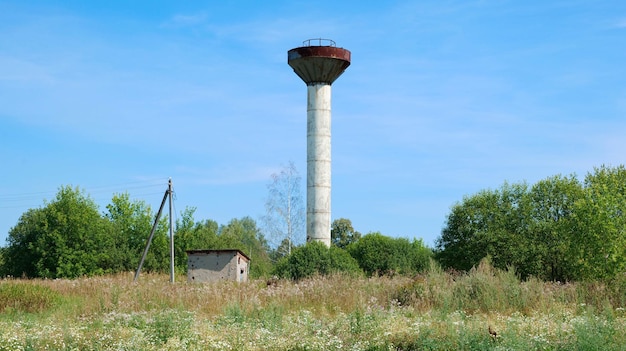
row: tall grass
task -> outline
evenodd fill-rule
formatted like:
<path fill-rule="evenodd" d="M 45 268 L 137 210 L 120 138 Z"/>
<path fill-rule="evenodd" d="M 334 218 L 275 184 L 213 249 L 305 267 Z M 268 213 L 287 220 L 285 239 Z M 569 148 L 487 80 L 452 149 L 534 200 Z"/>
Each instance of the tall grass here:
<path fill-rule="evenodd" d="M 621 350 L 626 343 L 626 314 L 624 310 L 624 285 L 546 283 L 536 280 L 520 281 L 513 270 L 494 270 L 487 260 L 468 273 L 443 272 L 436 264 L 420 276 L 359 278 L 339 275 L 306 279 L 297 282 L 287 281 L 270 282 L 255 280 L 246 283 L 224 282 L 205 284 L 187 284 L 181 276 L 176 284 L 170 284 L 166 275 L 143 275 L 137 283 L 133 283 L 131 274 L 69 280 L 9 280 L 0 282 L 0 350 L 169 350 L 415 350 L 526 350 L 531 349 L 554 350 Z"/>
<path fill-rule="evenodd" d="M 569 306 L 584 306 L 600 311 L 606 309 L 611 310 L 624 307 L 626 303 L 626 284 L 619 282 L 608 284 L 598 282 L 586 283 L 571 283 L 545 282 L 532 278 L 521 282 L 513 269 L 501 270 L 494 269 L 488 260 L 483 260 L 479 265 L 466 273 L 445 273 L 437 265 L 433 265 L 428 272 L 415 278 L 399 288 L 394 296 L 401 304 L 412 306 L 422 311 L 435 310 L 449 313 L 460 310 L 470 313 L 486 313 L 495 312 L 509 314 L 516 312 L 526 315 L 541 313 L 548 314 Z"/>
<path fill-rule="evenodd" d="M 43 312 L 57 305 L 60 300 L 60 295 L 46 286 L 39 285 L 16 281 L 4 282 L 0 283 L 0 313 L 8 314 L 25 312 L 32 313 Z"/>

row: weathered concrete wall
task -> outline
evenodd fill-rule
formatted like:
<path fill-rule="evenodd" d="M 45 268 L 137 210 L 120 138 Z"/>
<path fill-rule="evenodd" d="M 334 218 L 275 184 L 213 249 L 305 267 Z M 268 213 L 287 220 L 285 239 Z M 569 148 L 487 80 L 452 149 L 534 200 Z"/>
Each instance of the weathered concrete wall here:
<path fill-rule="evenodd" d="M 188 252 L 188 282 L 207 282 L 223 280 L 230 280 L 243 282 L 248 280 L 249 264 L 248 258 L 236 250 L 197 250 Z"/>

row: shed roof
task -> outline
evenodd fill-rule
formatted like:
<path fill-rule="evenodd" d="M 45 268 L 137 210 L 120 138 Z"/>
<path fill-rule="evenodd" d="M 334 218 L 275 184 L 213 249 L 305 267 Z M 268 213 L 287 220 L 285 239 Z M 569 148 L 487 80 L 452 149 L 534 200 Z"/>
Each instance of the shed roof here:
<path fill-rule="evenodd" d="M 218 253 L 216 254 L 223 253 L 236 252 L 240 254 L 245 257 L 250 262 L 250 258 L 242 251 L 238 249 L 196 249 L 194 250 L 188 250 L 185 252 L 189 255 L 196 254 L 203 254 Z"/>

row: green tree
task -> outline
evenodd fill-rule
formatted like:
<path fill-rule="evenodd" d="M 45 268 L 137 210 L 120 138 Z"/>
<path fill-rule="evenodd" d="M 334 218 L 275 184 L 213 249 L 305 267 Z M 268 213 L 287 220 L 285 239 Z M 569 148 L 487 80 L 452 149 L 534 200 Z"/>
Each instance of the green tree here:
<path fill-rule="evenodd" d="M 4 254 L 4 261 L 2 267 L 2 275 L 8 275 L 16 277 L 38 277 L 39 275 L 35 264 L 42 258 L 36 249 L 37 238 L 43 236 L 46 230 L 46 212 L 44 208 L 38 208 L 36 209 L 30 209 L 19 217 L 18 224 L 10 229 Z"/>
<path fill-rule="evenodd" d="M 231 220 L 227 225 L 220 227 L 218 235 L 217 245 L 219 249 L 238 249 L 245 253 L 251 258 L 250 270 L 250 275 L 253 277 L 267 276 L 271 270 L 271 263 L 268 252 L 269 248 L 266 240 L 253 219 L 249 217 L 242 217 L 244 218 Z"/>
<path fill-rule="evenodd" d="M 112 247 L 112 242 L 108 236 L 108 222 L 102 218 L 94 201 L 77 188 L 66 186 L 60 188 L 54 200 L 46 204 L 43 208 L 27 211 L 20 219 L 18 223 L 9 233 L 7 252 L 4 271 L 8 274 L 19 276 L 54 278 L 71 278 L 87 275 L 101 274 L 110 271 L 106 264 L 110 261 L 109 257 Z"/>
<path fill-rule="evenodd" d="M 153 223 L 154 218 L 149 206 L 142 201 L 131 201 L 128 193 L 123 193 L 114 195 L 110 203 L 106 207 L 108 211 L 105 216 L 109 221 L 111 230 L 110 235 L 113 240 L 114 247 L 110 257 L 111 259 L 110 265 L 115 272 L 126 272 L 136 270 L 137 268 Z M 144 267 L 148 270 L 154 269 L 158 266 L 157 261 L 165 258 L 161 257 L 157 258 L 154 253 L 159 250 L 151 246 L 152 250 L 149 251 Z M 155 235 L 161 236 L 166 234 L 162 227 Z"/>
<path fill-rule="evenodd" d="M 176 267 L 182 271 L 186 271 L 187 267 L 187 258 L 186 251 L 198 249 L 218 249 L 218 223 L 212 220 L 206 220 L 202 222 L 196 222 L 193 217 L 196 208 L 186 208 L 181 215 L 181 218 L 176 220 L 175 241 L 175 255 Z"/>
<path fill-rule="evenodd" d="M 144 250 L 153 225 L 156 214 L 153 214 L 151 208 L 144 201 L 136 200 L 131 200 L 129 193 L 114 194 L 110 204 L 106 206 L 108 212 L 104 216 L 109 220 L 111 231 L 110 235 L 114 246 L 110 254 L 110 265 L 115 272 L 126 272 L 136 270 Z M 149 272 L 151 271 L 166 272 L 169 266 L 169 246 L 168 229 L 169 221 L 165 218 L 161 218 L 156 230 L 142 269 Z"/>
<path fill-rule="evenodd" d="M 333 221 L 331 227 L 331 238 L 332 244 L 340 248 L 346 248 L 350 244 L 357 241 L 361 238 L 361 233 L 360 233 L 354 229 L 350 220 L 344 218 L 340 218 Z"/>
<path fill-rule="evenodd" d="M 534 259 L 536 254 L 532 245 L 532 239 L 528 236 L 530 213 L 532 206 L 529 196 L 528 186 L 524 183 L 514 184 L 505 183 L 499 190 L 484 190 L 472 196 L 466 196 L 461 203 L 457 203 L 453 206 L 441 235 L 436 241 L 436 257 L 443 267 L 461 270 L 468 270 L 477 265 L 485 257 L 490 256 L 495 267 L 503 269 L 513 265 L 522 276 L 535 275 L 538 267 Z"/>
<path fill-rule="evenodd" d="M 447 218 L 446 224 L 436 243 L 436 258 L 444 268 L 452 268 L 465 271 L 470 269 L 489 253 L 489 234 L 487 230 L 495 221 L 496 214 L 494 210 L 497 206 L 498 200 L 498 194 L 490 190 L 484 190 L 472 196 L 465 196 L 462 202 L 454 204 Z"/>
<path fill-rule="evenodd" d="M 39 276 L 49 278 L 59 278 L 64 277 L 73 278 L 85 275 L 101 274 L 107 272 L 104 262 L 109 261 L 108 257 L 111 247 L 111 241 L 107 235 L 108 231 L 107 223 L 100 214 L 97 204 L 79 188 L 73 188 L 67 186 L 60 189 L 55 199 L 46 206 L 47 231 L 37 239 L 36 249 L 42 257 L 36 264 Z"/>
<path fill-rule="evenodd" d="M 537 182 L 530 190 L 531 207 L 528 236 L 532 239 L 531 243 L 533 258 L 537 266 L 534 271 L 536 276 L 547 280 L 558 281 L 565 281 L 573 279 L 574 275 L 571 259 L 568 254 L 573 238 L 572 226 L 575 219 L 575 211 L 576 203 L 582 199 L 584 195 L 582 185 L 573 174 L 567 177 L 557 175 Z"/>
<path fill-rule="evenodd" d="M 576 278 L 583 280 L 589 280 L 598 279 L 609 280 L 626 271 L 626 169 L 622 166 L 611 168 L 604 166 L 594 169 L 594 172 L 587 175 L 584 181 L 584 197 L 575 203 L 576 222 L 572 224 L 572 231 L 573 237 L 570 254 L 576 267 Z"/>
<path fill-rule="evenodd" d="M 485 239 L 488 244 L 488 252 L 495 267 L 502 269 L 513 266 L 520 275 L 524 277 L 537 274 L 536 255 L 533 251 L 535 247 L 528 234 L 529 228 L 529 214 L 531 207 L 529 196 L 529 188 L 526 182 L 510 184 L 505 182 L 503 186 L 495 192 L 497 200 L 494 220 L 484 231 L 486 235 Z"/>

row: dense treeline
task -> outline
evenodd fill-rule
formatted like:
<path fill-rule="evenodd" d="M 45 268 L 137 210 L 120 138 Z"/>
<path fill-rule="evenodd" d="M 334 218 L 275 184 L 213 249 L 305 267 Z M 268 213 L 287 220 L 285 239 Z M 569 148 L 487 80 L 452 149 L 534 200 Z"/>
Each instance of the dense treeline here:
<path fill-rule="evenodd" d="M 53 200 L 36 209 L 26 211 L 9 233 L 6 247 L 2 248 L 0 272 L 3 276 L 34 278 L 71 278 L 136 270 L 155 218 L 151 208 L 142 201 L 131 200 L 128 194 L 115 194 L 104 213 L 100 213 L 97 204 L 80 188 L 61 187 Z M 261 229 L 251 217 L 234 219 L 224 226 L 212 220 L 195 221 L 193 208 L 186 208 L 176 220 L 174 231 L 175 268 L 180 274 L 187 271 L 186 251 L 192 249 L 240 249 L 252 259 L 250 274 L 254 277 L 277 275 L 293 279 L 339 271 L 350 271 L 357 274 L 379 274 L 416 272 L 428 262 L 430 251 L 422 242 L 388 238 L 379 233 L 372 233 L 361 238 L 361 234 L 354 230 L 350 221 L 342 218 L 333 222 L 332 233 L 334 245 L 330 248 L 321 245 L 303 245 L 290 252 L 291 241 L 285 241 L 276 248 L 270 248 Z M 168 218 L 161 218 L 143 266 L 144 271 L 164 272 L 169 269 L 169 255 Z M 386 255 L 391 257 L 381 260 Z"/>
<path fill-rule="evenodd" d="M 513 184 L 506 183 L 496 190 L 485 190 L 465 198 L 453 206 L 436 247 L 436 258 L 445 267 L 465 271 L 478 264 L 483 257 L 490 257 L 495 267 L 502 268 L 513 267 L 523 278 L 531 276 L 554 281 L 585 280 L 610 280 L 625 273 L 626 263 L 626 170 L 623 166 L 613 167 L 602 166 L 586 176 L 581 183 L 575 176 L 555 176 L 544 179 L 531 186 L 525 183 Z"/>
<path fill-rule="evenodd" d="M 293 279 L 342 271 L 350 274 L 381 275 L 413 275 L 427 269 L 433 257 L 443 268 L 467 272 L 487 257 L 497 269 L 514 269 L 522 279 L 530 277 L 555 281 L 613 280 L 626 274 L 626 170 L 624 166 L 612 167 L 601 166 L 580 181 L 574 176 L 552 176 L 529 186 L 526 182 L 514 184 L 504 183 L 500 188 L 484 190 L 464 198 L 452 207 L 433 253 L 422 241 L 388 237 L 379 233 L 361 234 L 353 228 L 349 219 L 341 218 L 334 221 L 331 229 L 332 247 L 310 244 L 293 247 L 291 238 L 285 238 L 277 248 L 270 247 L 262 230 L 251 217 L 235 218 L 225 225 L 209 220 L 195 221 L 193 208 L 184 209 L 175 223 L 175 268 L 180 274 L 187 271 L 186 249 L 240 249 L 252 258 L 251 277 L 275 276 Z M 128 194 L 115 194 L 103 214 L 94 201 L 80 189 L 67 186 L 60 188 L 55 198 L 39 208 L 27 210 L 8 234 L 7 245 L 0 252 L 0 272 L 1 276 L 56 278 L 66 278 L 132 271 L 137 267 L 155 216 L 150 207 L 142 201 L 131 200 Z M 169 269 L 168 218 L 161 218 L 144 265 L 144 270 L 162 272 Z"/>

